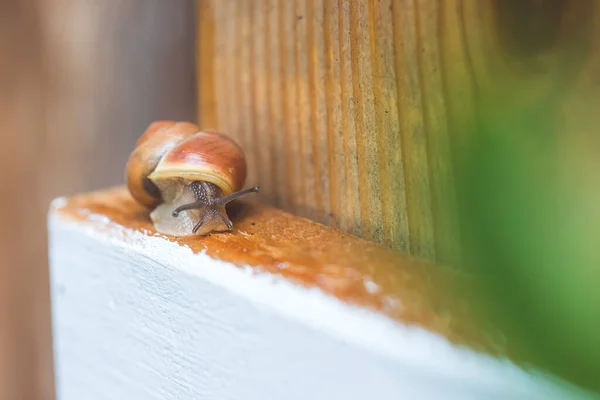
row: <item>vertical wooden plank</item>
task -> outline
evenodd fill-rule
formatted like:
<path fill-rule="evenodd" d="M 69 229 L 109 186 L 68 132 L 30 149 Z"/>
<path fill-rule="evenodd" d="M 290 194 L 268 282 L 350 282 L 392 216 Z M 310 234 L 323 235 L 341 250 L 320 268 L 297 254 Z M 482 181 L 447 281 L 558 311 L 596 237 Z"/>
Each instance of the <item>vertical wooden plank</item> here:
<path fill-rule="evenodd" d="M 522 111 L 533 105 L 540 113 L 547 105 L 536 101 L 549 91 L 565 90 L 570 84 L 562 79 L 569 67 L 557 61 L 569 58 L 567 50 L 525 60 L 524 53 L 507 54 L 507 39 L 512 53 L 521 46 L 544 43 L 535 29 L 523 24 L 518 27 L 524 39 L 520 45 L 511 38 L 510 21 L 527 12 L 537 17 L 531 23 L 546 36 L 558 19 L 548 2 L 485 1 L 380 0 L 306 0 L 280 1 L 254 2 L 252 8 L 237 1 L 238 14 L 221 12 L 235 22 L 215 26 L 215 37 L 235 35 L 221 27 L 234 25 L 255 39 L 247 46 L 239 42 L 228 63 L 237 67 L 223 73 L 235 75 L 240 90 L 236 106 L 223 113 L 228 121 L 241 121 L 237 130 L 251 130 L 256 135 L 244 142 L 249 152 L 251 174 L 268 182 L 264 200 L 301 215 L 424 258 L 456 264 L 460 258 L 461 231 L 457 209 L 459 201 L 456 172 L 462 168 L 462 153 L 474 143 L 482 122 L 505 110 Z M 572 5 L 564 6 L 565 21 L 575 21 Z M 576 25 L 566 22 L 562 31 L 566 38 Z M 547 72 L 535 74 L 535 65 L 548 67 Z M 216 7 L 227 7 L 228 2 L 213 2 Z M 520 12 L 505 14 L 510 7 L 517 7 Z M 523 96 L 514 96 L 515 90 L 523 90 Z M 562 81 L 559 89 L 552 81 Z"/>
<path fill-rule="evenodd" d="M 314 176 L 313 172 L 314 166 L 312 150 L 312 138 L 310 130 L 312 117 L 310 112 L 309 93 L 312 88 L 309 83 L 309 75 L 307 37 L 307 23 L 307 10 L 309 2 L 304 0 L 293 0 L 293 6 L 294 58 L 296 75 L 293 77 L 296 81 L 295 113 L 297 117 L 298 136 L 293 139 L 297 141 L 299 160 L 299 176 L 295 177 L 299 182 L 299 196 L 298 200 L 299 212 L 303 215 L 313 219 L 314 201 Z"/>
<path fill-rule="evenodd" d="M 389 246 L 394 246 L 405 251 L 409 251 L 408 242 L 408 224 L 406 218 L 406 200 L 404 190 L 404 170 L 401 160 L 400 137 L 396 128 L 398 124 L 398 107 L 396 99 L 397 94 L 394 54 L 393 17 L 390 11 L 392 6 L 391 0 L 380 1 L 370 0 L 368 8 L 369 22 L 370 29 L 371 57 L 373 61 L 373 86 L 374 120 L 376 127 L 376 135 L 377 147 L 376 156 L 379 169 L 378 180 L 378 191 L 381 202 L 382 236 L 380 240 Z"/>
<path fill-rule="evenodd" d="M 328 224 L 339 229 L 341 216 L 345 210 L 343 199 L 346 188 L 346 176 L 344 172 L 345 159 L 344 146 L 343 118 L 341 101 L 340 64 L 339 33 L 339 9 L 337 1 L 324 1 L 323 30 L 323 40 L 325 48 L 325 64 L 326 72 L 325 95 L 327 122 L 327 145 L 329 150 L 326 155 L 328 159 L 328 169 L 319 171 L 323 175 L 327 175 L 328 180 L 331 216 Z"/>
<path fill-rule="evenodd" d="M 242 54 L 241 28 L 240 2 L 233 0 L 224 0 L 219 8 L 215 0 L 215 8 L 219 10 L 219 22 L 224 28 L 215 32 L 216 40 L 223 49 L 225 57 L 220 66 L 218 75 L 213 78 L 222 85 L 217 89 L 221 97 L 219 104 L 221 111 L 219 115 L 219 128 L 233 137 L 242 145 L 246 145 L 245 136 L 248 129 L 245 119 L 245 115 L 241 107 L 245 85 L 245 76 L 241 70 L 248 67 L 241 58 Z"/>
<path fill-rule="evenodd" d="M 284 138 L 285 156 L 285 185 L 283 189 L 285 194 L 285 207 L 292 212 L 298 212 L 302 203 L 301 190 L 301 182 L 302 178 L 300 167 L 299 128 L 299 118 L 296 105 L 299 82 L 295 79 L 296 73 L 295 48 L 296 22 L 294 2 L 287 0 L 279 0 L 280 17 L 279 22 L 280 51 L 283 81 L 282 89 L 283 95 L 282 107 L 285 124 L 285 130 L 282 134 Z"/>
<path fill-rule="evenodd" d="M 444 107 L 451 136 L 450 144 L 453 155 L 462 152 L 467 146 L 476 130 L 477 122 L 475 113 L 476 105 L 476 88 L 469 59 L 469 55 L 465 37 L 462 9 L 462 0 L 450 0 L 440 3 L 439 16 L 439 33 L 441 60 L 441 67 L 444 72 L 442 76 L 443 81 Z M 455 166 L 459 160 L 453 158 Z"/>
<path fill-rule="evenodd" d="M 360 224 L 364 235 L 378 241 L 382 241 L 382 234 L 381 203 L 379 182 L 379 150 L 376 139 L 381 133 L 375 122 L 375 112 L 372 64 L 373 60 L 371 47 L 373 26 L 369 17 L 368 1 L 350 2 L 350 15 L 351 59 L 350 68 L 352 72 L 353 97 L 356 126 L 356 144 L 358 176 L 359 184 L 358 189 L 359 203 L 361 219 Z"/>
<path fill-rule="evenodd" d="M 214 4 L 209 1 L 200 1 L 195 3 L 198 26 L 196 40 L 199 43 L 203 42 L 202 52 L 196 52 L 196 64 L 199 77 L 218 77 L 221 75 L 214 72 L 222 70 L 222 63 L 226 62 L 227 58 L 223 51 L 223 45 L 212 38 L 217 32 L 215 28 L 215 18 L 220 24 L 223 18 L 217 18 L 215 13 L 224 9 L 220 7 L 215 9 Z M 224 87 L 213 79 L 196 79 L 198 98 L 198 108 L 204 112 L 197 112 L 198 120 L 201 126 L 212 129 L 219 129 L 218 124 L 220 119 L 216 114 L 225 108 L 217 106 L 221 101 L 216 92 L 217 87 L 222 88 Z"/>
<path fill-rule="evenodd" d="M 271 176 L 271 185 L 272 189 L 269 194 L 272 202 L 275 206 L 282 207 L 282 189 L 285 185 L 285 173 L 283 169 L 285 156 L 282 137 L 284 133 L 282 110 L 281 104 L 284 99 L 281 92 L 282 83 L 281 60 L 278 56 L 281 39 L 278 34 L 279 4 L 277 0 L 266 0 L 265 7 L 265 49 L 267 88 L 267 101 L 265 113 L 267 120 L 267 130 L 270 134 L 265 146 L 265 151 L 269 152 L 271 161 L 268 165 Z"/>
<path fill-rule="evenodd" d="M 253 54 L 252 9 L 252 2 L 246 2 L 234 1 L 235 13 L 232 22 L 237 25 L 235 41 L 235 56 L 237 60 L 235 71 L 231 71 L 239 77 L 238 86 L 236 87 L 237 97 L 236 95 L 237 102 L 235 110 L 232 116 L 227 115 L 223 116 L 226 120 L 237 115 L 238 121 L 236 134 L 239 138 L 241 146 L 246 150 L 246 156 L 248 164 L 247 182 L 260 182 L 257 178 L 258 174 L 255 155 L 253 151 L 254 147 L 253 136 L 254 138 L 254 117 L 255 119 L 252 88 L 254 84 L 252 80 L 255 67 L 253 61 Z M 255 199 L 261 198 L 261 194 L 256 194 Z M 228 36 L 224 40 L 231 40 Z"/>
<path fill-rule="evenodd" d="M 434 238 L 436 258 L 440 261 L 458 263 L 457 255 L 460 241 L 460 236 L 458 219 L 455 211 L 457 207 L 454 188 L 454 174 L 450 146 L 450 133 L 448 128 L 445 104 L 445 96 L 442 78 L 443 70 L 441 62 L 440 39 L 440 29 L 439 22 L 441 18 L 439 5 L 428 0 L 417 0 L 417 34 L 421 45 L 418 53 L 422 98 L 422 109 L 424 117 L 424 133 L 427 139 L 428 166 L 429 170 Z"/>
<path fill-rule="evenodd" d="M 201 111 L 199 119 L 202 127 L 230 132 L 234 137 L 237 132 L 227 117 L 235 108 L 232 103 L 237 100 L 235 83 L 229 78 L 233 77 L 231 60 L 234 53 L 233 48 L 233 33 L 232 28 L 234 24 L 231 17 L 234 13 L 229 0 L 223 0 L 223 5 L 219 7 L 212 1 L 200 1 L 198 6 L 200 14 L 208 14 L 199 16 L 199 24 L 208 24 L 209 27 L 200 28 L 200 40 L 207 42 L 197 60 L 199 77 L 198 82 L 201 91 L 199 107 Z M 202 102 L 202 98 L 209 98 L 203 102 L 209 105 L 207 109 Z M 218 30 L 213 27 L 217 25 L 221 26 Z M 202 89 L 202 85 L 206 85 L 206 89 Z M 209 59 L 211 53 L 213 58 Z M 209 107 L 215 105 L 214 109 Z"/>
<path fill-rule="evenodd" d="M 396 69 L 402 72 L 397 75 L 398 83 L 398 97 L 400 121 L 400 129 L 402 133 L 402 147 L 406 180 L 407 210 L 410 234 L 410 253 L 429 259 L 435 259 L 435 252 L 433 218 L 431 210 L 431 201 L 427 146 L 427 141 L 423 111 L 422 84 L 420 77 L 419 53 L 422 45 L 418 40 L 417 21 L 417 5 L 416 0 L 395 0 L 393 4 L 395 48 L 396 54 Z"/>
<path fill-rule="evenodd" d="M 378 106 L 377 110 L 376 121 L 380 125 L 380 134 L 378 134 L 378 153 L 380 169 L 380 191 L 382 199 L 382 209 L 384 224 L 384 239 L 386 244 L 406 252 L 410 252 L 405 183 L 405 175 L 402 152 L 402 139 L 399 127 L 397 75 L 395 64 L 394 14 L 391 12 L 394 0 L 370 0 L 370 10 L 374 32 L 372 30 L 374 51 L 373 57 L 375 61 L 377 82 L 375 89 L 375 101 Z"/>
<path fill-rule="evenodd" d="M 327 99 L 325 95 L 325 49 L 324 26 L 324 4 L 327 0 L 312 0 L 308 2 L 306 11 L 307 31 L 308 67 L 308 85 L 310 89 L 309 101 L 311 120 L 310 130 L 312 146 L 311 145 L 312 160 L 307 160 L 313 167 L 311 172 L 314 177 L 314 203 L 313 218 L 330 224 L 331 204 L 329 198 L 329 164 L 327 158 L 331 153 L 327 133 Z"/>
<path fill-rule="evenodd" d="M 252 60 L 252 85 L 251 89 L 254 119 L 251 151 L 258 160 L 255 164 L 256 172 L 253 182 L 257 183 L 248 182 L 249 185 L 260 184 L 261 188 L 261 194 L 260 198 L 273 203 L 274 196 L 272 158 L 273 139 L 274 134 L 269 125 L 270 113 L 268 98 L 268 89 L 272 78 L 269 74 L 267 66 L 268 59 L 266 48 L 267 20 L 266 0 L 251 1 L 252 7 L 252 20 L 251 24 L 252 32 L 251 42 Z"/>
<path fill-rule="evenodd" d="M 344 168 L 346 185 L 344 202 L 346 206 L 345 212 L 340 217 L 340 225 L 342 229 L 360 236 L 362 232 L 359 195 L 358 158 L 357 154 L 355 110 L 351 55 L 352 40 L 350 30 L 350 2 L 338 0 L 338 23 L 340 62 L 340 81 L 341 89 L 342 125 L 344 140 Z"/>

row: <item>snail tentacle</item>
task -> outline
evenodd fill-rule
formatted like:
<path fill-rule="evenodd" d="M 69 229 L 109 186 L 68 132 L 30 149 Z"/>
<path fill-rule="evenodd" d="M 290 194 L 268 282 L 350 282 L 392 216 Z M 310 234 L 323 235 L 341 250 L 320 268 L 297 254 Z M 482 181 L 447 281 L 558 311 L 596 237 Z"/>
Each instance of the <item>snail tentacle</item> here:
<path fill-rule="evenodd" d="M 177 217 L 182 211 L 194 209 L 199 209 L 207 206 L 207 203 L 201 200 L 198 201 L 186 204 L 183 205 L 176 208 L 172 213 L 172 217 Z"/>
<path fill-rule="evenodd" d="M 217 199 L 214 203 L 215 204 L 226 204 L 237 198 L 246 194 L 259 191 L 259 186 L 254 186 L 254 187 L 238 191 L 227 196 L 221 197 Z"/>
<path fill-rule="evenodd" d="M 233 226 L 232 222 L 227 218 L 225 216 L 221 215 L 221 220 L 222 218 L 223 223 L 226 223 L 225 224 L 229 230 L 232 230 Z"/>
<path fill-rule="evenodd" d="M 196 233 L 201 226 L 203 225 L 204 221 L 201 217 L 201 219 L 199 221 L 194 227 L 192 231 L 194 233 Z"/>

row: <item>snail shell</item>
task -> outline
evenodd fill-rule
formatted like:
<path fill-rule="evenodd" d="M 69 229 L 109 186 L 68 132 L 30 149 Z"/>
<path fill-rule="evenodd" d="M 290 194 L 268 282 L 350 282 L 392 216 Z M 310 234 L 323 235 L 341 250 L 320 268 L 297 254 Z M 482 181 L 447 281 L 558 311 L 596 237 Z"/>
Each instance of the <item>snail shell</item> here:
<path fill-rule="evenodd" d="M 203 235 L 213 231 L 224 231 L 231 230 L 233 225 L 226 214 L 226 203 L 246 193 L 258 191 L 258 187 L 242 190 L 246 176 L 246 160 L 242 148 L 225 134 L 215 131 L 203 131 L 196 125 L 188 122 L 158 121 L 151 124 L 138 140 L 126 166 L 126 176 L 127 186 L 134 199 L 148 208 L 153 208 L 150 216 L 158 232 L 176 236 Z"/>

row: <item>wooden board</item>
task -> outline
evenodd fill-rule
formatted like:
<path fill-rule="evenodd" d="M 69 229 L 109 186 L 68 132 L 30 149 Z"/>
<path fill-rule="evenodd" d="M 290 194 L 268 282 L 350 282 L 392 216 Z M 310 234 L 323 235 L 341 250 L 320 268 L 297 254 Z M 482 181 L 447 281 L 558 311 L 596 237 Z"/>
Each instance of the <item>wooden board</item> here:
<path fill-rule="evenodd" d="M 461 195 L 455 181 L 462 178 L 463 158 L 469 158 L 472 141 L 500 122 L 518 116 L 522 124 L 510 128 L 525 143 L 533 140 L 553 126 L 561 126 L 561 132 L 592 131 L 599 118 L 588 109 L 591 92 L 597 109 L 598 88 L 588 80 L 597 72 L 599 12 L 593 1 L 411 0 L 254 0 L 200 0 L 198 37 L 199 115 L 203 126 L 225 130 L 235 136 L 249 153 L 249 184 L 260 184 L 263 189 L 261 201 L 422 258 L 460 265 L 462 233 L 457 208 Z"/>
<path fill-rule="evenodd" d="M 346 234 L 272 208 L 241 202 L 230 208 L 235 227 L 233 232 L 200 237 L 175 238 L 157 234 L 149 221 L 148 212 L 135 203 L 122 187 L 54 201 L 50 214 L 50 246 L 57 387 L 60 399 L 127 399 L 224 398 L 357 399 L 371 397 L 382 399 L 412 398 L 479 399 L 591 399 L 595 397 L 539 370 L 519 367 L 507 358 L 507 343 L 475 320 L 464 292 L 455 292 L 467 278 L 445 268 L 436 268 Z"/>

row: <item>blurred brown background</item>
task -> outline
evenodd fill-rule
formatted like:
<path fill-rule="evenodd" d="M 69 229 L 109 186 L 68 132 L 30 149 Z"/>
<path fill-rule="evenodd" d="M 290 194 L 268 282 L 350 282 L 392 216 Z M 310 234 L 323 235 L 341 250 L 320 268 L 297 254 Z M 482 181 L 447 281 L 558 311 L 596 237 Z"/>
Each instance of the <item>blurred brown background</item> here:
<path fill-rule="evenodd" d="M 194 2 L 190 0 L 105 0 L 0 0 L 0 7 L 0 167 L 1 173 L 0 224 L 0 399 L 53 399 L 53 394 L 47 259 L 46 254 L 46 213 L 50 199 L 57 196 L 123 183 L 123 166 L 136 138 L 152 120 L 161 118 L 193 120 L 195 115 L 194 28 Z"/>

